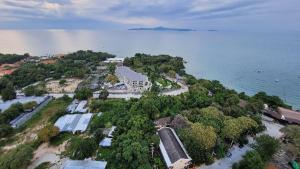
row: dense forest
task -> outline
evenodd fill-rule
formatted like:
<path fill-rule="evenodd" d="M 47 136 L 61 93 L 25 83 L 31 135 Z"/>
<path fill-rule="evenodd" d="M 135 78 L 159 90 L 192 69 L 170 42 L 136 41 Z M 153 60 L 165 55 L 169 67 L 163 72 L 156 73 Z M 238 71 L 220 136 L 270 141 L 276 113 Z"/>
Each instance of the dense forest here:
<path fill-rule="evenodd" d="M 3 64 L 12 64 L 16 62 L 20 61 L 30 56 L 29 55 L 29 54 L 20 55 L 14 54 L 1 54 L 0 52 L 0 65 Z"/>

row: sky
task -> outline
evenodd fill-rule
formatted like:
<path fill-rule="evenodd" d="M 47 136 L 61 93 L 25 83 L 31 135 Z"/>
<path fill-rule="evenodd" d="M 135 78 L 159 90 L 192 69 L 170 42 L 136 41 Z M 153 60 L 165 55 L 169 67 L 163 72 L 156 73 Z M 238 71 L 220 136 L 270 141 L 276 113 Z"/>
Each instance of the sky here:
<path fill-rule="evenodd" d="M 139 27 L 153 27 L 160 26 L 181 28 L 204 29 L 246 30 L 268 30 L 291 31 L 300 31 L 300 0 L 0 0 L 0 29 L 95 29 L 125 29 Z"/>

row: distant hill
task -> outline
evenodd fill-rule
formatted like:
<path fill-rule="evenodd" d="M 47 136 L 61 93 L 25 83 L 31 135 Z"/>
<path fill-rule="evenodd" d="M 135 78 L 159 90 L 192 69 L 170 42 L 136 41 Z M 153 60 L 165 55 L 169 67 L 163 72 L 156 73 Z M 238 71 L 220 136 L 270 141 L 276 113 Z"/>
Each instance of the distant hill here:
<path fill-rule="evenodd" d="M 196 30 L 185 28 L 176 28 L 160 27 L 156 27 L 152 28 L 132 28 L 127 30 L 142 31 L 196 31 Z"/>

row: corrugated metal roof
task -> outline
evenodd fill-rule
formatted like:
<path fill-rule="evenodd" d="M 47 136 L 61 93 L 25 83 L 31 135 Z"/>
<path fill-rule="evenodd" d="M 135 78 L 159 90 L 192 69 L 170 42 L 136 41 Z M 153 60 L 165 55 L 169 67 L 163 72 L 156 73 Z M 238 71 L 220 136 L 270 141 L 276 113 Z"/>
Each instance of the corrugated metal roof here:
<path fill-rule="evenodd" d="M 112 138 L 109 138 L 105 137 L 99 144 L 100 146 L 105 147 L 110 147 L 112 142 Z"/>
<path fill-rule="evenodd" d="M 39 104 L 44 101 L 47 97 L 48 96 L 31 96 L 27 97 L 22 96 L 18 97 L 16 99 L 10 100 L 0 103 L 0 108 L 2 112 L 9 108 L 12 104 L 17 103 L 18 103 L 18 102 L 23 104 L 29 102 L 34 101 L 38 103 Z"/>
<path fill-rule="evenodd" d="M 84 160 L 67 160 L 62 166 L 60 169 L 105 169 L 107 164 L 107 162 L 105 161 L 100 161 Z"/>
<path fill-rule="evenodd" d="M 93 114 L 92 113 L 88 113 L 86 114 L 71 114 L 65 115 L 61 117 L 56 121 L 55 126 L 59 128 L 60 130 L 60 132 L 65 131 L 73 132 L 74 133 L 77 131 L 84 132 L 87 128 Z"/>
<path fill-rule="evenodd" d="M 136 72 L 132 70 L 128 67 L 124 66 L 119 66 L 121 67 L 117 67 L 115 73 L 116 71 L 116 75 L 120 78 L 121 76 L 121 78 L 125 77 L 131 81 L 147 81 L 148 77 L 140 73 Z"/>
<path fill-rule="evenodd" d="M 87 112 L 87 106 L 86 108 L 87 102 L 88 101 L 84 100 L 82 102 L 81 100 L 75 110 L 75 112 L 78 112 L 83 113 Z"/>

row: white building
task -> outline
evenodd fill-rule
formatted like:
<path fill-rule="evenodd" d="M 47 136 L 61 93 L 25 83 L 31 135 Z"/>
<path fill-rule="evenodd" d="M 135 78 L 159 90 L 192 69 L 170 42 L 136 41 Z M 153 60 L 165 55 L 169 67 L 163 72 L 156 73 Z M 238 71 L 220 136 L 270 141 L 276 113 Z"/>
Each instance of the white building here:
<path fill-rule="evenodd" d="M 168 169 L 187 169 L 191 163 L 192 160 L 187 153 L 187 152 L 173 129 L 168 127 L 164 127 L 158 130 L 158 134 L 160 138 L 160 142 L 159 146 L 164 159 L 166 165 Z"/>
<path fill-rule="evenodd" d="M 129 91 L 134 92 L 142 92 L 147 90 L 151 87 L 151 83 L 146 75 L 136 72 L 132 70 L 128 67 L 124 66 L 119 66 L 118 68 L 117 66 L 115 73 L 121 83 L 125 83 L 129 90 Z"/>

